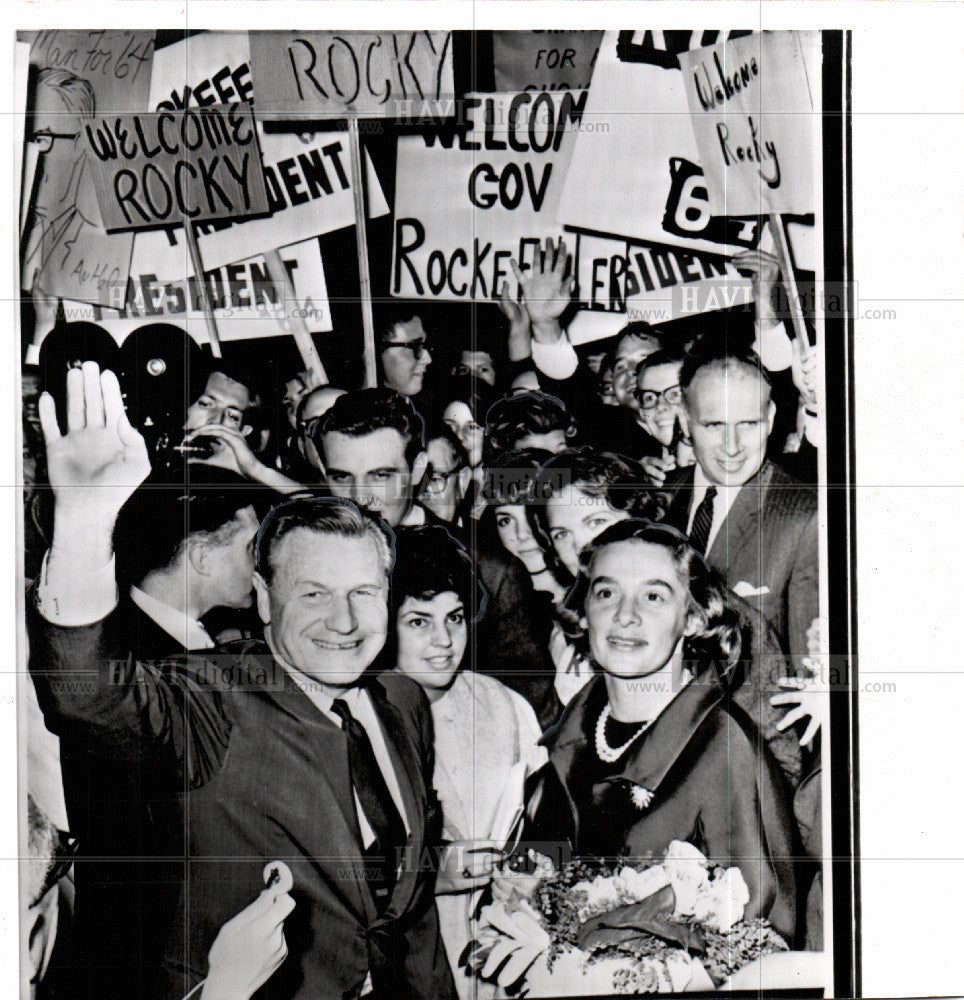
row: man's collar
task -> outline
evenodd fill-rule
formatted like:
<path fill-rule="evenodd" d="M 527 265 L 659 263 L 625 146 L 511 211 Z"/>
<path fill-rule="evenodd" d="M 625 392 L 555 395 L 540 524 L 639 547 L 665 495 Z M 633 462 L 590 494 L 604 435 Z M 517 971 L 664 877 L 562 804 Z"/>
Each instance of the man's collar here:
<path fill-rule="evenodd" d="M 200 622 L 189 618 L 186 612 L 164 602 L 132 584 L 130 591 L 131 600 L 166 633 L 187 650 L 197 650 L 213 648 L 215 644 Z"/>

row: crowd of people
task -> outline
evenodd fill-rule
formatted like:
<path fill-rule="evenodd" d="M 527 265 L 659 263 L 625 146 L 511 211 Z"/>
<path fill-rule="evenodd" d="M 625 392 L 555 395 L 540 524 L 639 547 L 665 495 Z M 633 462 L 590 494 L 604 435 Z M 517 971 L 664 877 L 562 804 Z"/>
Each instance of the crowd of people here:
<path fill-rule="evenodd" d="M 533 843 L 565 845 L 572 856 L 658 858 L 673 839 L 688 840 L 717 864 L 740 867 L 750 891 L 747 915 L 766 917 L 794 950 L 823 949 L 819 742 L 823 698 L 809 682 L 806 659 L 820 653 L 817 464 L 821 420 L 817 352 L 790 335 L 768 307 L 776 262 L 759 252 L 738 261 L 754 278 L 757 305 L 751 334 L 694 336 L 633 321 L 610 343 L 577 353 L 564 327 L 572 290 L 571 263 L 560 240 L 527 272 L 513 265 L 521 292 L 499 299 L 506 335 L 476 330 L 453 357 L 454 333 L 429 329 L 417 304 L 394 304 L 377 326 L 378 387 L 351 388 L 333 371 L 290 372 L 282 385 L 264 387 L 262 375 L 212 360 L 175 436 L 132 418 L 137 402 L 115 374 L 82 357 L 38 403 L 29 458 L 42 500 L 26 517 L 30 671 L 46 729 L 57 736 L 69 830 L 43 842 L 72 861 L 72 918 L 34 963 L 48 997 L 272 998 L 473 998 L 505 995 L 465 967 L 477 909 Z M 35 914 L 64 872 L 51 864 L 29 901 Z M 446 339 L 450 364 L 435 360 Z"/>

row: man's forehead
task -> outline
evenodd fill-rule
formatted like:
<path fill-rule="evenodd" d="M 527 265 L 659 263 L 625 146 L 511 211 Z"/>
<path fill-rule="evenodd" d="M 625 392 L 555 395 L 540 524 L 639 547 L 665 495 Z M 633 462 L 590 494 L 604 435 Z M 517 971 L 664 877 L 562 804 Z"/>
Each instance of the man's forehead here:
<path fill-rule="evenodd" d="M 375 570 L 382 570 L 380 552 L 373 536 L 369 534 L 348 536 L 335 532 L 300 526 L 288 532 L 272 546 L 271 559 L 277 576 L 287 579 L 291 582 L 310 579 L 322 583 L 329 579 L 333 585 L 339 582 L 370 577 Z"/>
<path fill-rule="evenodd" d="M 400 456 L 403 461 L 406 448 L 406 440 L 399 430 L 389 427 L 375 429 L 367 434 L 349 435 L 336 431 L 329 431 L 323 435 L 323 445 L 327 456 L 331 458 L 337 453 L 339 465 L 346 461 L 352 465 L 370 464 L 374 461 L 376 465 L 381 464 L 381 459 L 394 459 Z"/>
<path fill-rule="evenodd" d="M 236 405 L 243 409 L 250 405 L 250 393 L 244 385 L 221 372 L 214 371 L 209 375 L 205 387 L 205 393 L 216 397 L 225 402 Z"/>
<path fill-rule="evenodd" d="M 751 367 L 737 363 L 735 364 L 712 364 L 699 369 L 692 378 L 688 393 L 688 399 L 694 403 L 708 403 L 719 400 L 759 401 L 762 406 L 770 402 L 771 394 L 770 388 L 765 379 Z"/>

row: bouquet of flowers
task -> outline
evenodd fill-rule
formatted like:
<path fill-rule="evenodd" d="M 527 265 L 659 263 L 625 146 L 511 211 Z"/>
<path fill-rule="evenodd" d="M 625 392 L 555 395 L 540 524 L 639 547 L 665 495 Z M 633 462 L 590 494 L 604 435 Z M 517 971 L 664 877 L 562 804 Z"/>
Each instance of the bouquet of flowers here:
<path fill-rule="evenodd" d="M 786 945 L 765 920 L 744 920 L 749 893 L 739 868 L 713 867 L 693 845 L 673 840 L 662 862 L 611 867 L 594 861 L 573 861 L 557 872 L 549 860 L 537 856 L 535 871 L 525 875 L 506 870 L 493 882 L 493 902 L 481 910 L 476 938 L 469 951 L 468 965 L 480 978 L 494 980 L 517 996 L 548 997 L 605 994 L 634 994 L 714 989 L 737 970 L 762 955 L 786 950 Z"/>

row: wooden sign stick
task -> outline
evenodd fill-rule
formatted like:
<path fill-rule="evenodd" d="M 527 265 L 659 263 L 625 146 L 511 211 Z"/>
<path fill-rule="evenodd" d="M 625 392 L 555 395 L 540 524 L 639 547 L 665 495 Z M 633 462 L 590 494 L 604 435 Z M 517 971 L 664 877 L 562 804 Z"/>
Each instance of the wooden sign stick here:
<path fill-rule="evenodd" d="M 213 358 L 222 358 L 219 336 L 213 311 L 213 305 L 205 277 L 193 222 L 185 217 L 184 222 L 184 230 L 194 272 L 200 285 L 210 348 Z"/>
<path fill-rule="evenodd" d="M 290 319 L 284 303 L 295 303 L 295 292 L 279 252 L 276 248 L 263 254 L 269 277 L 276 287 L 282 290 L 283 299 L 280 309 L 275 311 L 275 317 L 281 326 L 292 334 L 306 369 L 314 374 L 314 385 L 328 385 L 328 377 L 304 318 L 298 314 L 299 310 L 293 309 Z"/>
<path fill-rule="evenodd" d="M 364 194 L 364 179 L 357 117 L 348 117 L 348 135 L 357 247 L 364 344 L 365 380 L 366 387 L 375 387 L 377 383 L 374 325 L 373 321 L 367 238 L 367 217 Z"/>
<path fill-rule="evenodd" d="M 774 240 L 776 254 L 779 259 L 784 285 L 787 293 L 791 320 L 795 334 L 801 345 L 812 346 L 809 337 L 799 296 L 787 238 L 782 219 L 778 214 L 770 214 L 768 218 L 768 225 Z"/>

